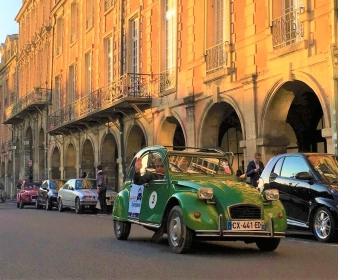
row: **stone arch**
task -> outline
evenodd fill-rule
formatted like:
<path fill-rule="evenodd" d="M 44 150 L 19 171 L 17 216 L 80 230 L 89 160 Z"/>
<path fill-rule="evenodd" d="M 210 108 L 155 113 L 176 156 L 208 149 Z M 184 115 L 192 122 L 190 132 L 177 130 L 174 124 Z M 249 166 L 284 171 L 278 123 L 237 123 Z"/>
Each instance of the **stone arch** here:
<path fill-rule="evenodd" d="M 199 132 L 199 146 L 202 147 L 219 148 L 227 152 L 233 152 L 235 156 L 233 164 L 233 168 L 236 170 L 240 169 L 244 173 L 244 159 L 243 148 L 240 147 L 240 141 L 243 140 L 243 119 L 238 108 L 235 104 L 237 104 L 230 98 L 224 98 L 220 103 L 212 103 L 210 101 L 204 109 L 204 113 L 202 115 Z"/>
<path fill-rule="evenodd" d="M 92 140 L 88 138 L 86 139 L 85 139 L 82 146 L 81 162 L 81 172 L 87 172 L 87 174 L 89 173 L 96 174 L 95 159 L 94 152 L 94 148 Z"/>
<path fill-rule="evenodd" d="M 127 134 L 126 147 L 126 168 L 128 168 L 135 153 L 136 153 L 142 148 L 146 146 L 148 142 L 146 138 L 146 134 L 144 128 L 141 124 L 138 123 L 131 126 Z"/>
<path fill-rule="evenodd" d="M 290 151 L 316 152 L 318 148 L 322 151 L 326 152 L 326 141 L 321 135 L 321 130 L 327 125 L 325 119 L 330 119 L 325 114 L 322 107 L 324 100 L 321 102 L 313 88 L 304 82 L 299 80 L 287 81 L 280 79 L 273 85 L 266 98 L 263 105 L 263 109 L 259 118 L 258 122 L 262 124 L 258 131 L 259 136 L 262 137 L 261 145 L 265 147 L 265 153 L 268 157 L 277 154 L 287 152 L 290 147 Z M 296 136 L 296 142 L 294 139 L 294 133 Z"/>
<path fill-rule="evenodd" d="M 65 154 L 64 171 L 64 178 L 68 179 L 77 177 L 76 166 L 76 160 L 77 158 L 76 153 L 76 148 L 75 146 L 71 141 L 67 146 L 65 150 Z"/>
<path fill-rule="evenodd" d="M 157 132 L 157 136 L 156 138 L 157 140 L 155 144 L 166 146 L 182 146 L 182 147 L 186 145 L 186 133 L 185 128 L 181 119 L 178 113 L 174 111 L 172 111 L 170 116 L 164 117 L 166 116 L 163 116 L 160 122 L 159 130 Z"/>
<path fill-rule="evenodd" d="M 118 156 L 118 145 L 115 136 L 111 133 L 107 133 L 103 138 L 102 142 L 101 155 L 101 163 L 106 180 L 107 183 L 109 187 L 114 189 L 115 190 L 119 189 L 118 188 L 119 176 L 118 162 L 117 164 Z M 93 174 L 95 179 L 96 174 Z"/>
<path fill-rule="evenodd" d="M 61 179 L 61 153 L 59 147 L 55 146 L 52 151 L 51 156 L 51 160 L 50 164 L 51 168 L 51 179 Z"/>

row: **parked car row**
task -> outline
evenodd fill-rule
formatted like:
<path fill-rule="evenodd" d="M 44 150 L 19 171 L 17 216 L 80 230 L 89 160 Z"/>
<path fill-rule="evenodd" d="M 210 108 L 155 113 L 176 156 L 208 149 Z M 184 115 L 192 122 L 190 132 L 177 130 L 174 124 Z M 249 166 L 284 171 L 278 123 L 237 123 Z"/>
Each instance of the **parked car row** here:
<path fill-rule="evenodd" d="M 17 194 L 16 199 L 17 207 L 22 209 L 26 205 L 35 205 L 36 210 L 44 207 L 47 210 L 52 210 L 54 206 L 61 212 L 67 209 L 74 209 L 77 214 L 83 213 L 84 210 L 88 209 L 95 213 L 97 212 L 96 205 L 98 201 L 98 196 L 96 192 L 96 179 L 92 178 L 78 178 L 80 179 L 60 180 L 46 180 L 43 182 L 33 182 L 23 181 L 20 189 Z M 106 193 L 107 209 L 110 212 L 116 196 L 116 192 L 108 188 Z"/>

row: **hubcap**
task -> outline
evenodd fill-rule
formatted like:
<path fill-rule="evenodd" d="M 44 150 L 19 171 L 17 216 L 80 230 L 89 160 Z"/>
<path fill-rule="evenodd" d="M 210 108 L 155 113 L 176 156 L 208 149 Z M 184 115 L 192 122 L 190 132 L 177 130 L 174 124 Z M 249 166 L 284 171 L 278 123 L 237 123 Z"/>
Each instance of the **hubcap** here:
<path fill-rule="evenodd" d="M 173 245 L 176 246 L 178 246 L 180 241 L 182 228 L 181 227 L 181 221 L 179 216 L 178 215 L 174 215 L 170 222 L 169 231 L 170 231 L 169 235 Z"/>
<path fill-rule="evenodd" d="M 324 211 L 321 211 L 316 215 L 314 223 L 315 225 L 315 231 L 318 237 L 322 239 L 324 239 L 328 237 L 330 233 L 331 227 L 331 223 L 329 215 Z"/>

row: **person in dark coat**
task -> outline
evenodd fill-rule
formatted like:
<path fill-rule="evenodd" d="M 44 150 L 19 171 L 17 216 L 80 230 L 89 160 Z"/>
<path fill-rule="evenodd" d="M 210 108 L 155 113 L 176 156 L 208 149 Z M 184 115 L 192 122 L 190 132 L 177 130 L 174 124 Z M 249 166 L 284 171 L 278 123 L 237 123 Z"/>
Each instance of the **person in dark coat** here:
<path fill-rule="evenodd" d="M 101 164 L 100 166 L 99 164 L 97 167 L 96 181 L 97 179 L 97 185 L 98 201 L 99 199 L 101 210 L 100 208 L 99 214 L 107 214 L 106 196 L 106 192 L 107 188 L 106 186 L 104 177 Z"/>
<path fill-rule="evenodd" d="M 257 180 L 258 181 L 262 172 L 264 168 L 264 164 L 261 161 L 261 154 L 259 153 L 255 153 L 254 158 L 254 160 L 250 161 L 248 164 L 246 172 L 246 176 L 250 178 L 250 184 L 257 188 L 258 184 Z"/>
<path fill-rule="evenodd" d="M 140 185 L 147 183 L 152 180 L 164 179 L 165 173 L 164 165 L 162 159 L 160 158 L 156 158 L 155 163 L 155 168 L 156 172 L 154 173 L 145 173 L 145 174 L 141 176 L 140 171 L 142 167 L 142 160 L 141 158 L 137 158 L 135 164 L 135 172 L 134 177 L 133 179 L 135 184 Z"/>
<path fill-rule="evenodd" d="M 87 177 L 87 173 L 85 172 L 83 172 L 81 176 L 81 178 L 86 178 Z"/>

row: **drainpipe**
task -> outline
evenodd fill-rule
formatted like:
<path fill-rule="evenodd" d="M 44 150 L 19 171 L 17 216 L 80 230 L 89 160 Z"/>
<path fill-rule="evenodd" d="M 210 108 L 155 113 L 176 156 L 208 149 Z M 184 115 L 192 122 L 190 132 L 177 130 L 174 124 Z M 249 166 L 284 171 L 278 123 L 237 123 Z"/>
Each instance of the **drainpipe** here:
<path fill-rule="evenodd" d="M 123 116 L 121 113 L 119 117 L 120 135 L 120 150 L 121 148 L 120 156 L 121 162 L 120 162 L 122 169 L 123 182 L 124 182 L 126 177 L 125 166 L 125 161 L 126 163 L 125 156 L 124 135 L 123 133 L 124 129 Z M 121 78 L 124 73 L 123 68 L 124 46 L 123 42 L 124 30 L 124 16 L 123 18 L 124 10 L 124 0 L 122 0 L 121 3 L 120 33 L 120 76 Z"/>
<path fill-rule="evenodd" d="M 52 106 L 53 98 L 53 77 L 54 57 L 54 52 L 55 34 L 56 16 L 54 13 L 54 23 L 52 29 L 52 48 L 51 65 L 50 76 L 51 74 L 50 80 L 51 78 L 50 85 L 50 95 L 47 100 L 46 103 L 46 133 L 45 152 L 45 159 L 46 171 L 45 178 L 49 180 L 49 173 L 48 154 L 49 140 L 48 127 L 49 107 L 51 104 Z"/>

